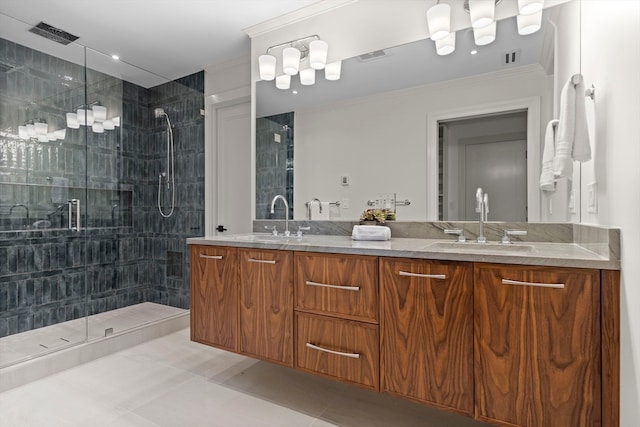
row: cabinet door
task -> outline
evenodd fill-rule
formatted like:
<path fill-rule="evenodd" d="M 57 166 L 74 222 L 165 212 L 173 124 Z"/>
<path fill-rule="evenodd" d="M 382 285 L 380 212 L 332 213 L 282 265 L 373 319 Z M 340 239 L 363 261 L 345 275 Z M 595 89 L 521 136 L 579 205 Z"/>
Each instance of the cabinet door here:
<path fill-rule="evenodd" d="M 293 252 L 281 251 L 246 249 L 239 249 L 240 279 L 240 352 L 247 355 L 283 364 L 293 367 L 293 266 Z"/>
<path fill-rule="evenodd" d="M 410 398 L 415 400 L 469 415 L 473 414 L 473 281 L 472 265 L 468 263 L 446 262 L 404 259 L 380 258 L 381 297 L 381 366 L 382 380 L 381 389 L 386 392 Z"/>
<path fill-rule="evenodd" d="M 296 252 L 295 257 L 295 289 L 296 309 L 375 323 L 378 323 L 379 312 L 378 299 L 378 265 L 376 257 L 366 256 L 311 253 Z"/>
<path fill-rule="evenodd" d="M 235 249 L 222 247 L 191 245 L 190 256 L 191 271 L 190 275 L 191 335 L 191 340 L 237 352 L 238 324 L 237 269 L 237 253 Z"/>
<path fill-rule="evenodd" d="M 540 427 L 549 426 L 601 426 L 600 375 L 600 349 L 599 271 L 561 268 L 476 264 L 474 298 L 476 397 L 476 418 L 504 425 Z"/>
<path fill-rule="evenodd" d="M 312 315 L 296 312 L 296 368 L 319 374 L 374 390 L 379 390 L 379 337 L 378 325 L 323 316 Z"/>

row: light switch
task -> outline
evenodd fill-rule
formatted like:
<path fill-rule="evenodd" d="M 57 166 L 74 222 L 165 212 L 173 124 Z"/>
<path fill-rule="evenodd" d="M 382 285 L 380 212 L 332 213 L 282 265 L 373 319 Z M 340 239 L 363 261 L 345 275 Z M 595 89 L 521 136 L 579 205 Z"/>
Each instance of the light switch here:
<path fill-rule="evenodd" d="M 278 133 L 274 133 L 274 142 L 279 143 L 281 143 L 281 135 Z"/>
<path fill-rule="evenodd" d="M 350 182 L 350 177 L 348 175 L 345 175 L 341 176 L 341 185 L 344 186 L 349 186 Z"/>
<path fill-rule="evenodd" d="M 343 209 L 349 209 L 349 199 L 347 198 L 343 198 L 341 202 L 340 208 L 341 207 Z"/>

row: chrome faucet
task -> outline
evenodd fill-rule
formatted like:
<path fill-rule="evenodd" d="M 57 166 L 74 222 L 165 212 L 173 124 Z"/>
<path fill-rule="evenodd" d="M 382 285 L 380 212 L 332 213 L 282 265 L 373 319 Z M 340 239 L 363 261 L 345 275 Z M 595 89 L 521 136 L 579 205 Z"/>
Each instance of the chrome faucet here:
<path fill-rule="evenodd" d="M 479 233 L 477 239 L 477 243 L 486 243 L 487 241 L 484 235 L 484 223 L 487 221 L 489 209 L 488 202 L 488 194 L 483 192 L 482 188 L 478 187 L 476 191 L 476 212 L 480 214 L 479 223 Z"/>
<path fill-rule="evenodd" d="M 322 205 L 321 201 L 317 198 L 313 198 L 312 200 L 307 203 L 308 211 L 308 219 L 311 220 L 312 220 L 312 204 L 315 202 L 317 202 L 319 207 L 319 213 L 322 213 Z"/>
<path fill-rule="evenodd" d="M 284 235 L 288 237 L 290 233 L 288 225 L 289 219 L 289 205 L 285 197 L 281 195 L 277 195 L 272 199 L 270 212 L 273 214 L 275 211 L 274 206 L 275 208 L 275 203 L 278 199 L 282 200 L 285 206 L 285 228 Z"/>

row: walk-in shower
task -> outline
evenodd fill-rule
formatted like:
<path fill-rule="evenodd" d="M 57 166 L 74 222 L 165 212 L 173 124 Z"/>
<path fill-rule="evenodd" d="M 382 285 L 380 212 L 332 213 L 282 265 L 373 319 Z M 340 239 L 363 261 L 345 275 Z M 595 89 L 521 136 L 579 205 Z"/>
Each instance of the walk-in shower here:
<path fill-rule="evenodd" d="M 66 47 L 40 38 L 40 45 L 26 46 L 18 36 L 27 32 L 31 25 L 3 15 L 3 22 L 11 23 L 0 39 L 0 370 L 24 360 L 135 328 L 189 307 L 188 254 L 185 238 L 203 235 L 204 224 L 204 121 L 198 112 L 204 102 L 204 72 L 172 81 L 152 74 L 153 87 L 131 82 L 146 72 L 142 70 L 132 73 L 130 64 L 121 64 L 122 69 L 105 73 L 97 69 L 107 62 L 117 68 L 111 57 L 71 41 Z M 107 110 L 108 129 L 102 116 L 93 116 L 90 124 L 88 107 L 98 105 Z M 52 135 L 22 132 L 23 128 L 36 128 L 36 124 Z M 81 109 L 86 112 L 77 123 L 67 120 Z M 49 43 L 57 48 L 55 56 L 43 51 Z M 162 198 L 158 204 L 158 175 L 159 171 Z M 128 308 L 124 317 L 135 322 L 115 320 Z M 172 216 L 167 222 L 158 213 L 159 206 L 163 216 Z"/>
<path fill-rule="evenodd" d="M 166 157 L 165 170 L 159 174 L 158 179 L 157 204 L 158 210 L 161 215 L 166 218 L 170 217 L 173 213 L 175 208 L 175 164 L 174 141 L 172 126 L 169 117 L 163 108 L 154 108 L 154 114 L 155 118 L 165 117 L 167 124 Z M 164 212 L 161 202 L 161 196 L 163 185 L 164 187 L 163 181 L 166 182 L 166 190 L 170 191 L 171 197 L 170 195 L 169 209 L 167 213 Z"/>

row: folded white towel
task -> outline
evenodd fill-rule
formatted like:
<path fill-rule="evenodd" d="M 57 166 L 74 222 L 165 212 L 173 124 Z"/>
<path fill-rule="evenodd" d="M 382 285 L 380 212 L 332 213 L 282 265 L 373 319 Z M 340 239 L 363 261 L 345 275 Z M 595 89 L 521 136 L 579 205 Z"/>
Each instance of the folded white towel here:
<path fill-rule="evenodd" d="M 555 183 L 553 165 L 555 153 L 556 137 L 556 131 L 559 120 L 553 119 L 547 124 L 544 141 L 544 146 L 542 162 L 542 170 L 540 178 L 540 187 L 542 191 L 555 192 Z"/>
<path fill-rule="evenodd" d="M 591 154 L 587 125 L 585 102 L 585 86 L 581 75 L 573 75 L 564 86 L 561 93 L 560 112 L 554 163 L 554 174 L 556 178 L 567 177 L 573 177 L 573 159 L 582 162 L 590 160 Z"/>
<path fill-rule="evenodd" d="M 391 232 L 390 228 L 385 226 L 371 225 L 354 225 L 352 232 L 352 240 L 365 240 L 374 241 L 372 240 L 383 241 L 391 239 Z"/>

